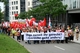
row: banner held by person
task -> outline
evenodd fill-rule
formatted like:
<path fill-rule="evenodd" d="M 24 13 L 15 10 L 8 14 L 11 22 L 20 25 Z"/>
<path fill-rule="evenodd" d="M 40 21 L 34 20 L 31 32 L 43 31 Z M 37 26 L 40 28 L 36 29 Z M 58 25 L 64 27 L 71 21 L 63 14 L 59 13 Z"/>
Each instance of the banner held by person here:
<path fill-rule="evenodd" d="M 26 33 L 22 33 L 20 34 L 24 35 L 24 40 L 64 40 L 64 33 L 62 32 L 54 32 L 42 33 L 36 33 L 38 32 L 32 33 L 27 32 L 29 33 L 24 32 Z"/>

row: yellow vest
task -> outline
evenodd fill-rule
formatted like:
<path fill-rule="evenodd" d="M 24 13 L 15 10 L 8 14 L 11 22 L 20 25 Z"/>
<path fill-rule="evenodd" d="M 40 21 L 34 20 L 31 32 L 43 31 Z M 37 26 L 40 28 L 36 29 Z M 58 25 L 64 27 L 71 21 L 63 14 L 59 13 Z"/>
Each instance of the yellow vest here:
<path fill-rule="evenodd" d="M 12 34 L 15 34 L 16 32 L 17 31 L 13 29 L 11 30 Z"/>

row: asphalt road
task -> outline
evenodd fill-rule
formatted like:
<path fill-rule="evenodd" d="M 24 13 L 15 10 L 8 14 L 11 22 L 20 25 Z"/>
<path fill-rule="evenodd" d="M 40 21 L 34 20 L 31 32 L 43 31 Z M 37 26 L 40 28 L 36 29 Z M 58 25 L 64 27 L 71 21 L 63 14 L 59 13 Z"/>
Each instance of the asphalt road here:
<path fill-rule="evenodd" d="M 55 43 L 45 44 L 30 44 L 32 45 L 28 44 L 24 44 L 26 43 L 21 41 L 20 44 L 22 45 L 32 53 L 80 53 L 80 44 L 72 43 L 67 43 L 69 44 L 63 43 L 65 44 L 59 43 L 60 44 Z"/>

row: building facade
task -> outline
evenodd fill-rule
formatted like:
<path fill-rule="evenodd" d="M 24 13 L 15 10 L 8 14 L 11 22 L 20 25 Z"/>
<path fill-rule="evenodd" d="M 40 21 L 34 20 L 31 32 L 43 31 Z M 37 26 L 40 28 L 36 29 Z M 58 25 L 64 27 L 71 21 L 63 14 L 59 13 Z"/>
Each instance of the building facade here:
<path fill-rule="evenodd" d="M 7 4 L 5 6 L 5 16 L 4 20 L 7 21 L 9 21 L 9 0 L 7 0 Z"/>
<path fill-rule="evenodd" d="M 64 5 L 67 4 L 68 5 L 67 9 L 67 13 L 66 20 L 67 24 L 73 25 L 78 24 L 76 25 L 80 25 L 80 17 L 79 19 L 80 15 L 80 0 L 62 0 L 62 1 Z"/>
<path fill-rule="evenodd" d="M 41 4 L 42 3 L 38 0 L 33 0 L 32 2 L 33 8 L 34 8 Z"/>
<path fill-rule="evenodd" d="M 68 5 L 67 10 L 73 9 L 77 9 L 80 8 L 80 0 L 62 0 L 64 6 L 66 3 Z"/>
<path fill-rule="evenodd" d="M 20 14 L 21 12 L 25 12 L 26 10 L 26 12 L 32 8 L 33 7 L 32 2 L 34 0 L 9 0 L 9 20 L 12 21 L 10 20 L 15 20 L 15 14 Z"/>
<path fill-rule="evenodd" d="M 28 10 L 32 10 L 31 9 L 33 6 L 32 2 L 34 1 L 32 0 L 28 0 Z"/>
<path fill-rule="evenodd" d="M 80 15 L 80 0 L 61 0 L 63 4 L 63 5 L 66 5 L 67 4 L 68 7 L 67 7 L 67 12 L 65 14 L 62 14 L 55 18 L 54 20 L 57 20 L 57 22 L 59 22 L 59 23 L 69 23 L 72 24 L 72 23 L 79 23 L 80 21 L 79 21 L 79 18 L 76 19 L 76 17 L 78 17 Z M 30 10 L 31 8 L 34 8 L 36 7 L 42 3 L 39 2 L 39 0 L 9 0 L 9 20 L 15 20 L 15 17 L 14 14 L 20 14 L 22 12 Z M 78 20 L 77 20 L 78 19 Z M 76 20 L 77 20 L 77 21 Z"/>
<path fill-rule="evenodd" d="M 20 14 L 22 12 L 28 11 L 27 7 L 28 9 L 27 4 L 28 6 L 27 1 L 28 0 L 9 0 L 9 20 L 12 21 L 10 20 L 15 20 L 15 14 Z"/>
<path fill-rule="evenodd" d="M 5 7 L 3 2 L 0 2 L 0 8 L 2 13 L 4 11 L 4 7 Z"/>

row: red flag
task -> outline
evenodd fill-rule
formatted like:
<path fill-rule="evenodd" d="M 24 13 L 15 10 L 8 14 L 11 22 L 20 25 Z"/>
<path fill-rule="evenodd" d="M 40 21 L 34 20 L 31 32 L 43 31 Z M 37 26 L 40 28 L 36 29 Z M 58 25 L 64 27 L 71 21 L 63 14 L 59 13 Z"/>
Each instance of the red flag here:
<path fill-rule="evenodd" d="M 44 18 L 43 22 L 43 26 L 46 26 L 46 18 Z"/>
<path fill-rule="evenodd" d="M 15 17 L 18 17 L 18 14 L 14 14 Z"/>
<path fill-rule="evenodd" d="M 29 25 L 29 21 L 30 20 L 26 19 L 26 24 L 27 28 Z"/>
<path fill-rule="evenodd" d="M 31 19 L 29 22 L 30 27 L 31 26 L 33 25 L 33 21 Z"/>

